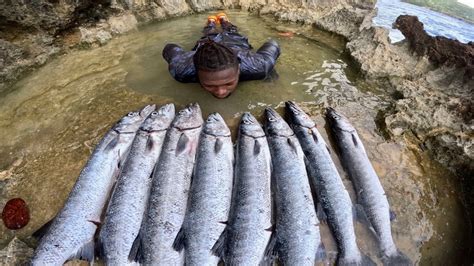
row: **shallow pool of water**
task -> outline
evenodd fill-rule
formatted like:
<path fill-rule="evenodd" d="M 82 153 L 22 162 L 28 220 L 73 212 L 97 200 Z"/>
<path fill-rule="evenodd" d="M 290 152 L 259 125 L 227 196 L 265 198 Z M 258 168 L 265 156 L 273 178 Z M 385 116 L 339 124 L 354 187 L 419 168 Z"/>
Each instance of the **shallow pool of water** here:
<path fill-rule="evenodd" d="M 116 38 L 105 46 L 95 49 L 73 51 L 54 60 L 17 83 L 0 98 L 0 206 L 10 198 L 21 197 L 30 205 L 31 221 L 25 228 L 15 232 L 0 226 L 0 247 L 6 244 L 15 235 L 31 244 L 31 234 L 54 216 L 62 206 L 80 171 L 95 145 L 108 128 L 125 113 L 149 103 L 161 104 L 173 101 L 180 108 L 189 102 L 199 102 L 205 115 L 216 111 L 222 114 L 234 132 L 241 112 L 249 111 L 259 117 L 264 107 L 269 106 L 281 109 L 284 101 L 293 100 L 302 105 L 318 122 L 321 133 L 326 137 L 325 123 L 320 114 L 324 107 L 333 106 L 347 115 L 357 128 L 389 198 L 391 207 L 398 217 L 393 222 L 392 229 L 396 244 L 414 261 L 423 264 L 452 263 L 465 257 L 470 230 L 465 211 L 459 199 L 460 190 L 454 177 L 435 163 L 417 147 L 412 147 L 406 142 L 395 142 L 384 139 L 375 122 L 378 113 L 389 105 L 392 100 L 384 88 L 364 81 L 343 52 L 343 40 L 330 34 L 295 24 L 281 24 L 269 19 L 262 19 L 244 12 L 230 12 L 230 18 L 248 38 L 256 49 L 270 37 L 280 42 L 282 54 L 276 66 L 279 78 L 271 82 L 251 81 L 240 84 L 237 91 L 227 99 L 221 100 L 214 98 L 197 84 L 181 84 L 171 78 L 161 52 L 166 43 L 176 42 L 190 50 L 198 38 L 207 14 L 195 15 L 148 25 L 137 32 Z M 362 250 L 376 259 L 378 252 L 373 238 L 365 227 L 357 224 L 358 241 Z M 323 225 L 324 241 L 329 251 L 336 251 L 327 227 Z M 280 36 L 280 32 L 294 32 L 293 37 Z M 342 175 L 349 190 L 352 186 L 346 175 Z M 334 152 L 334 158 L 343 173 Z M 458 228 L 466 228 L 465 233 Z"/>

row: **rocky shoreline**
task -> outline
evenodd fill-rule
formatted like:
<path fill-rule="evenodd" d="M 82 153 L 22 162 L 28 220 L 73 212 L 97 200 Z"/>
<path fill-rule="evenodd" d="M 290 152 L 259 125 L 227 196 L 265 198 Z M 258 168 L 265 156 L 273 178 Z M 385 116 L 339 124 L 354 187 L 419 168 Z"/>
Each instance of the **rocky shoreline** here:
<path fill-rule="evenodd" d="M 252 11 L 261 15 L 269 15 L 281 20 L 305 23 L 342 36 L 347 39 L 346 48 L 367 79 L 379 80 L 394 97 L 393 105 L 381 113 L 380 124 L 389 137 L 396 139 L 407 139 L 423 150 L 429 150 L 436 160 L 458 175 L 464 183 L 467 204 L 471 205 L 474 193 L 472 176 L 474 172 L 474 125 L 473 110 L 474 80 L 472 76 L 472 63 L 464 66 L 437 64 L 431 61 L 429 53 L 415 53 L 408 40 L 394 45 L 390 43 L 387 29 L 372 26 L 372 18 L 376 15 L 375 2 L 370 0 L 307 1 L 291 0 L 280 1 L 270 0 L 221 0 L 156 0 L 152 1 L 130 0 L 33 1 L 0 2 L 0 94 L 7 93 L 12 84 L 23 76 L 43 65 L 50 59 L 71 49 L 79 49 L 104 45 L 115 36 L 134 30 L 139 26 L 150 22 L 212 9 L 233 8 Z M 470 56 L 465 60 L 474 60 Z"/>

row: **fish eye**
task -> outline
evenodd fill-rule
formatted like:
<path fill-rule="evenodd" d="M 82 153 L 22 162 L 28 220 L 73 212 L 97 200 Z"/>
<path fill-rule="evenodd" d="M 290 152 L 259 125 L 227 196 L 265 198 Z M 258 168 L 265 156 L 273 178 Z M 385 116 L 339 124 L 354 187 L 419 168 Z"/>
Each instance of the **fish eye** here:
<path fill-rule="evenodd" d="M 271 122 L 273 122 L 277 120 L 273 117 L 270 117 L 267 119 Z"/>
<path fill-rule="evenodd" d="M 130 112 L 126 115 L 129 117 L 131 117 L 135 116 L 135 113 L 134 112 Z"/>
<path fill-rule="evenodd" d="M 252 123 L 252 122 L 248 120 L 243 120 L 243 123 L 247 125 L 253 124 Z"/>
<path fill-rule="evenodd" d="M 153 111 L 152 114 L 152 116 L 157 116 L 159 113 L 157 111 Z"/>

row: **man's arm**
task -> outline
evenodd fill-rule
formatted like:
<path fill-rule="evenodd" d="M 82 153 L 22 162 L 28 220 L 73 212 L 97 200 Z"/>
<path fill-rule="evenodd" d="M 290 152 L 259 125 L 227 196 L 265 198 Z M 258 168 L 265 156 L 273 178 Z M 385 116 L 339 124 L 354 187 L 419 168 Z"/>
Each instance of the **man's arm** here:
<path fill-rule="evenodd" d="M 266 79 L 270 76 L 272 72 L 277 59 L 280 54 L 280 49 L 278 44 L 275 40 L 270 40 L 265 43 L 255 52 L 247 51 L 243 51 L 239 52 L 241 76 L 240 75 L 241 80 L 247 80 Z"/>
<path fill-rule="evenodd" d="M 167 44 L 163 50 L 162 55 L 169 65 L 169 71 L 172 77 L 176 79 L 177 81 L 186 83 L 191 82 L 197 82 L 197 77 L 194 65 L 193 60 L 194 51 L 186 51 L 178 45 L 174 44 Z"/>

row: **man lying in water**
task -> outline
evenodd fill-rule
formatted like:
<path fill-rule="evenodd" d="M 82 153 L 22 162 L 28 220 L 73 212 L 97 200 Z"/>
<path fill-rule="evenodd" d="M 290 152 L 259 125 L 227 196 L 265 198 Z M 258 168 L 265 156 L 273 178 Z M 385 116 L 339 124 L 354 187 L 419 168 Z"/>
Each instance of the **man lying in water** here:
<path fill-rule="evenodd" d="M 178 45 L 174 44 L 167 44 L 163 51 L 163 57 L 168 62 L 170 74 L 178 81 L 183 82 L 199 82 L 203 88 L 218 98 L 226 98 L 235 90 L 239 81 L 263 79 L 269 78 L 272 74 L 275 63 L 280 54 L 279 44 L 272 40 L 266 41 L 256 52 L 252 51 L 252 47 L 249 43 L 247 38 L 238 33 L 238 28 L 228 20 L 225 13 L 221 13 L 216 16 L 209 16 L 207 23 L 203 31 L 204 35 L 196 44 L 192 51 L 186 51 Z M 218 29 L 218 24 L 221 24 L 221 30 Z"/>

